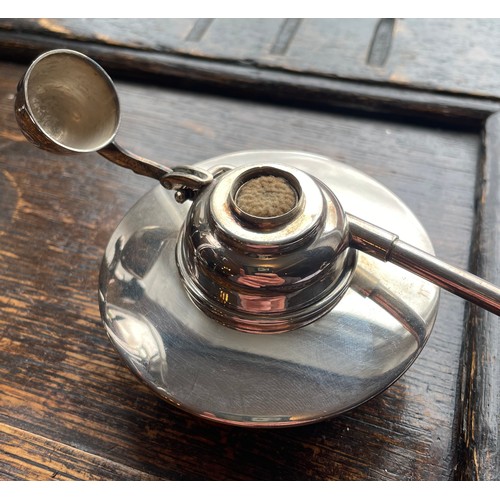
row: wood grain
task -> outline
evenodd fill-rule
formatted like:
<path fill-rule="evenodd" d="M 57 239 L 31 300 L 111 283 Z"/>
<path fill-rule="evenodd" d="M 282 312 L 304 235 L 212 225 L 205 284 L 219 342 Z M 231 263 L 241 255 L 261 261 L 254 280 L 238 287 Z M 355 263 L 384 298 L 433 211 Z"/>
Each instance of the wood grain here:
<path fill-rule="evenodd" d="M 285 19 L 280 27 L 270 51 L 271 55 L 272 54 L 284 55 L 289 48 L 297 32 L 300 27 L 302 20 L 300 19 Z"/>
<path fill-rule="evenodd" d="M 152 46 L 121 45 L 106 42 L 110 36 L 104 35 L 90 42 L 70 31 L 62 38 L 58 31 L 39 34 L 39 30 L 31 30 L 14 22 L 7 23 L 2 31 L 0 22 L 0 55 L 7 60 L 30 62 L 41 53 L 47 50 L 59 48 L 69 48 L 80 51 L 94 58 L 105 67 L 113 76 L 142 81 L 146 80 L 197 91 L 222 93 L 247 99 L 254 97 L 293 106 L 304 105 L 326 111 L 364 111 L 375 112 L 394 119 L 396 115 L 413 120 L 420 118 L 433 126 L 443 123 L 447 126 L 472 128 L 476 131 L 490 114 L 500 110 L 500 101 L 495 97 L 487 97 L 431 89 L 420 89 L 364 80 L 353 81 L 315 73 L 294 71 L 282 66 L 262 66 L 254 64 L 248 58 L 249 53 L 244 53 L 241 60 L 226 58 L 206 58 L 169 50 L 159 51 Z M 191 32 L 186 27 L 182 34 L 189 37 Z"/>
<path fill-rule="evenodd" d="M 458 410 L 459 437 L 457 454 L 460 462 L 456 478 L 468 480 L 498 480 L 500 468 L 500 339 L 498 334 L 500 330 L 500 318 L 470 304 L 467 308 L 466 325 L 462 355 L 460 396 Z M 476 222 L 471 250 L 471 267 L 474 272 L 494 283 L 500 283 L 500 238 L 499 234 L 500 222 L 500 214 L 498 208 L 500 201 L 500 170 L 498 160 L 500 152 L 500 114 L 493 114 L 486 123 L 483 139 L 485 146 L 476 185 Z"/>
<path fill-rule="evenodd" d="M 121 465 L 115 461 L 107 460 L 95 455 L 67 445 L 2 424 L 0 424 L 0 444 L 2 451 L 2 466 L 0 470 L 0 480 L 26 480 L 26 464 L 31 464 L 29 480 L 45 481 L 50 480 L 118 480 L 126 478 L 130 480 L 157 480 L 161 479 Z"/>
<path fill-rule="evenodd" d="M 451 94 L 466 94 L 496 99 L 500 97 L 499 85 L 500 53 L 497 41 L 500 27 L 496 19 L 397 19 L 391 29 L 380 31 L 382 26 L 388 27 L 386 20 L 370 19 L 304 19 L 295 27 L 296 20 L 290 20 L 285 50 L 275 50 L 286 19 L 211 19 L 200 38 L 188 36 L 199 22 L 204 25 L 207 20 L 182 19 L 5 19 L 0 21 L 0 27 L 14 39 L 18 33 L 55 37 L 65 41 L 75 41 L 148 51 L 160 54 L 175 54 L 210 61 L 230 61 L 234 64 L 284 70 L 298 74 L 307 74 L 342 80 L 389 84 L 394 86 L 445 92 Z M 378 64 L 373 64 L 375 55 L 375 46 Z M 385 49 L 380 51 L 382 39 Z"/>
<path fill-rule="evenodd" d="M 368 65 L 381 67 L 385 65 L 389 56 L 394 34 L 396 23 L 396 19 L 381 19 L 376 26 L 370 46 L 366 62 Z"/>
<path fill-rule="evenodd" d="M 436 327 L 421 357 L 397 383 L 377 398 L 336 419 L 303 428 L 260 431 L 223 427 L 184 414 L 156 397 L 127 371 L 107 340 L 99 319 L 96 296 L 98 267 L 107 240 L 126 210 L 155 184 L 108 163 L 97 155 L 58 157 L 35 149 L 20 136 L 11 110 L 16 83 L 25 68 L 5 63 L 0 64 L 0 249 L 0 421 L 3 443 L 0 453 L 9 453 L 4 476 L 33 478 L 56 473 L 69 478 L 111 478 L 108 465 L 116 462 L 112 478 L 213 479 L 217 480 L 450 479 L 456 466 L 455 402 L 462 342 L 464 307 L 462 300 L 444 293 Z M 300 149 L 323 154 L 352 165 L 380 180 L 399 195 L 424 222 L 440 256 L 458 266 L 467 267 L 475 217 L 474 183 L 481 144 L 476 132 L 456 129 L 432 129 L 425 125 L 297 108 L 170 88 L 118 83 L 124 116 L 118 139 L 131 150 L 160 162 L 186 164 L 234 150 L 271 148 Z M 57 449 L 58 459 L 47 468 L 47 449 Z M 87 463 L 93 463 L 79 473 L 78 462 Z M 31 462 L 26 450 L 38 457 Z M 13 445 L 22 448 L 14 454 Z"/>

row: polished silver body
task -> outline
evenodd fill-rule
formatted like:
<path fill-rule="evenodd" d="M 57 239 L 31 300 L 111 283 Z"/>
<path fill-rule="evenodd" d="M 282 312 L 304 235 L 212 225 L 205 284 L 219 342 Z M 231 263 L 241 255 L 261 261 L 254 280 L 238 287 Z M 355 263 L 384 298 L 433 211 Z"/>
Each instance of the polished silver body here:
<path fill-rule="evenodd" d="M 392 193 L 359 172 L 326 158 L 305 153 L 274 151 L 237 152 L 190 166 L 168 167 L 129 153 L 114 141 L 120 119 L 119 101 L 113 82 L 97 63 L 79 52 L 61 49 L 44 53 L 31 64 L 18 86 L 15 111 L 20 128 L 29 140 L 43 149 L 64 155 L 95 151 L 118 165 L 158 180 L 161 185 L 145 197 L 129 212 L 114 234 L 107 249 L 100 278 L 100 306 L 109 337 L 132 370 L 164 398 L 200 416 L 223 422 L 253 426 L 295 425 L 319 420 L 342 412 L 375 395 L 396 380 L 415 359 L 430 334 L 437 310 L 439 286 L 500 316 L 500 288 L 434 257 L 430 241 L 417 219 Z M 292 208 L 271 218 L 248 213 L 236 202 L 238 190 L 248 180 L 261 174 L 281 176 L 291 187 Z M 193 207 L 179 205 L 193 199 Z"/>
<path fill-rule="evenodd" d="M 314 321 L 327 312 L 342 298 L 350 283 L 356 262 L 356 251 L 349 247 L 349 237 L 346 217 L 339 202 L 329 189 L 296 167 L 267 162 L 255 165 L 248 165 L 225 172 L 200 194 L 189 213 L 180 235 L 177 247 L 177 262 L 184 285 L 192 300 L 205 313 L 227 326 L 241 331 L 262 334 L 285 332 Z M 235 194 L 243 180 L 250 176 L 261 176 L 270 172 L 286 177 L 301 191 L 294 209 L 278 217 L 248 217 L 235 204 Z"/>
<path fill-rule="evenodd" d="M 303 424 L 320 420 L 345 411 L 372 397 L 392 384 L 414 361 L 430 334 L 437 311 L 440 288 L 406 271 L 360 253 L 350 285 L 335 306 L 310 324 L 281 333 L 262 335 L 237 330 L 208 315 L 187 290 L 177 262 L 179 243 L 185 236 L 183 229 L 194 216 L 189 206 L 176 204 L 172 194 L 159 187 L 146 196 L 128 213 L 111 238 L 102 264 L 99 295 L 102 316 L 111 340 L 129 367 L 145 382 L 167 401 L 205 418 L 232 424 L 250 426 L 282 426 Z M 333 188 L 340 202 L 351 213 L 392 228 L 413 245 L 432 253 L 432 246 L 422 226 L 408 208 L 389 191 L 368 177 L 346 166 L 323 157 L 297 152 L 257 151 L 227 155 L 200 163 L 198 168 L 211 168 L 223 164 L 235 167 L 271 163 L 290 165 L 322 179 L 324 184 Z"/>

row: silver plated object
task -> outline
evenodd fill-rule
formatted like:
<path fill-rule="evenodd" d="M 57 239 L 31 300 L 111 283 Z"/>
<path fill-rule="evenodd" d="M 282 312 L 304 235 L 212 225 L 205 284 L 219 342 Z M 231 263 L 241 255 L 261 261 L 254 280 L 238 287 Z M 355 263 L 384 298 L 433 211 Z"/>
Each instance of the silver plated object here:
<path fill-rule="evenodd" d="M 114 233 L 105 252 L 100 275 L 99 300 L 102 317 L 110 339 L 131 370 L 164 399 L 198 416 L 225 423 L 258 427 L 299 425 L 325 419 L 358 405 L 390 386 L 415 360 L 430 335 L 437 312 L 441 287 L 500 315 L 500 288 L 434 257 L 432 245 L 422 225 L 400 199 L 378 183 L 350 167 L 321 156 L 291 151 L 248 151 L 226 155 L 186 167 L 166 167 L 132 155 L 113 141 L 119 124 L 119 103 L 112 81 L 102 68 L 83 54 L 59 49 L 38 57 L 20 82 L 15 112 L 24 134 L 38 146 L 56 153 L 98 152 L 118 164 L 159 180 L 161 185 L 145 196 L 127 214 Z M 248 181 L 279 178 L 288 186 L 292 204 L 282 212 L 263 216 L 240 204 L 238 195 Z"/>
<path fill-rule="evenodd" d="M 387 388 L 409 367 L 427 341 L 437 313 L 439 291 L 438 287 L 394 265 L 381 262 L 368 255 L 360 254 L 351 284 L 334 307 L 314 321 L 282 333 L 264 335 L 240 331 L 210 316 L 203 305 L 193 306 L 192 295 L 187 291 L 176 255 L 183 242 L 193 208 L 176 204 L 173 195 L 159 186 L 137 203 L 118 226 L 107 247 L 101 270 L 99 298 L 102 316 L 111 340 L 130 368 L 155 391 L 169 401 L 197 415 L 217 421 L 248 426 L 281 426 L 303 424 L 323 419 L 350 409 Z M 303 153 L 279 151 L 255 151 L 227 155 L 200 163 L 196 167 L 209 169 L 220 164 L 229 164 L 238 167 L 276 161 L 321 177 L 326 185 L 334 186 L 340 202 L 359 217 L 370 217 L 378 224 L 391 226 L 413 244 L 432 253 L 432 245 L 422 226 L 408 208 L 390 192 L 370 178 L 349 167 L 323 157 Z M 225 303 L 227 290 L 221 287 L 220 303 Z M 269 298 L 285 304 L 286 299 L 278 294 Z M 234 310 L 228 309 L 227 315 L 235 314 Z M 207 244 L 203 238 L 199 246 Z"/>
<path fill-rule="evenodd" d="M 121 147 L 115 140 L 120 121 L 120 107 L 115 87 L 111 79 L 97 63 L 83 54 L 68 49 L 59 49 L 44 53 L 33 62 L 19 83 L 15 106 L 15 110 L 17 121 L 25 136 L 38 147 L 51 152 L 61 154 L 71 154 L 97 152 L 109 160 L 136 173 L 158 179 L 166 188 L 184 191 L 184 197 L 193 195 L 196 191 L 212 181 L 210 174 L 205 171 L 198 171 L 190 167 L 168 167 L 138 156 Z"/>

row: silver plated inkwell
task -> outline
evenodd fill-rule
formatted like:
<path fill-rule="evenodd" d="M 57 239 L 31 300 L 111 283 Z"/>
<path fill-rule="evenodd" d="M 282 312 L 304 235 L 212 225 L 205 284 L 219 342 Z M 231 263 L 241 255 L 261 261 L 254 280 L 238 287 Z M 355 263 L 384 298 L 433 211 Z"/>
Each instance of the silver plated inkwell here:
<path fill-rule="evenodd" d="M 500 288 L 436 259 L 427 233 L 410 209 L 398 197 L 374 180 L 348 166 L 325 157 L 294 151 L 243 151 L 202 161 L 196 165 L 170 168 L 135 156 L 114 142 L 120 119 L 119 102 L 113 82 L 100 66 L 86 56 L 70 50 L 56 50 L 43 54 L 32 63 L 19 84 L 15 108 L 18 122 L 26 137 L 45 150 L 66 154 L 95 151 L 123 167 L 159 180 L 159 185 L 137 202 L 117 227 L 105 251 L 99 282 L 99 307 L 110 340 L 130 369 L 161 397 L 193 414 L 218 422 L 255 427 L 291 426 L 319 421 L 351 409 L 386 389 L 408 369 L 424 347 L 436 318 L 441 287 L 500 315 Z"/>

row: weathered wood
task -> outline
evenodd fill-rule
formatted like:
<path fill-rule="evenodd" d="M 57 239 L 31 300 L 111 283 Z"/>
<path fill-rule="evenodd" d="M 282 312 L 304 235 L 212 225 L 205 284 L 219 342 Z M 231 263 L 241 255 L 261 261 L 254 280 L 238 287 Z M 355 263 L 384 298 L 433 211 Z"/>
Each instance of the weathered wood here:
<path fill-rule="evenodd" d="M 162 479 L 121 465 L 113 460 L 107 460 L 77 448 L 0 423 L 0 441 L 1 455 L 0 480 L 23 480 L 27 479 L 44 481 L 51 480 L 120 480 L 126 478 L 130 480 L 155 480 Z M 30 476 L 26 477 L 27 464 L 29 464 Z"/>
<path fill-rule="evenodd" d="M 499 480 L 500 474 L 500 318 L 489 313 L 471 304 L 467 309 L 467 317 L 461 365 L 461 382 L 458 412 L 459 437 L 457 454 L 459 461 L 456 477 L 460 479 Z M 499 210 L 500 200 L 500 114 L 494 114 L 486 122 L 484 137 L 484 153 L 476 185 L 476 222 L 471 250 L 471 267 L 474 272 L 494 283 L 500 283 L 500 214 Z"/>
<path fill-rule="evenodd" d="M 381 19 L 376 26 L 370 46 L 367 58 L 366 63 L 373 66 L 383 67 L 386 63 L 390 53 L 396 25 L 396 19 Z"/>
<path fill-rule="evenodd" d="M 109 235 L 129 207 L 155 183 L 107 163 L 97 155 L 59 157 L 34 149 L 19 133 L 11 110 L 16 84 L 24 67 L 0 63 L 0 285 L 0 398 L 1 402 L 0 423 L 23 450 L 36 440 L 37 454 L 44 455 L 45 440 L 60 444 L 58 462 L 68 477 L 77 475 L 74 448 L 99 457 L 92 478 L 109 478 L 103 464 L 117 462 L 115 477 L 127 478 L 129 468 L 149 476 L 172 479 L 447 479 L 453 476 L 455 455 L 454 410 L 462 340 L 464 305 L 460 299 L 444 293 L 434 333 L 419 359 L 395 385 L 372 401 L 336 419 L 303 428 L 259 431 L 217 426 L 182 413 L 156 397 L 125 369 L 107 340 L 99 319 L 96 295 L 98 266 Z M 458 266 L 467 266 L 474 220 L 474 187 L 480 143 L 477 133 L 450 129 L 435 130 L 421 125 L 274 105 L 158 87 L 118 83 L 124 117 L 118 140 L 130 149 L 153 160 L 185 164 L 234 150 L 275 148 L 308 150 L 342 160 L 379 179 L 408 203 L 425 224 L 440 256 Z M 32 464 L 20 450 L 8 474 L 36 478 L 42 458 Z"/>
<path fill-rule="evenodd" d="M 55 37 L 67 41 L 78 41 L 166 54 L 176 54 L 209 61 L 229 61 L 233 64 L 285 70 L 298 74 L 308 74 L 333 79 L 390 84 L 396 86 L 499 99 L 500 50 L 497 43 L 500 27 L 496 19 L 400 19 L 394 20 L 362 19 L 224 19 L 210 20 L 174 19 L 9 19 L 0 21 L 0 28 L 11 33 L 13 39 L 18 32 Z M 198 23 L 204 27 L 195 38 L 192 33 Z"/>
<path fill-rule="evenodd" d="M 110 38 L 108 30 L 92 39 L 92 43 L 70 31 L 65 35 L 44 31 L 26 29 L 22 20 L 3 22 L 4 30 L 0 29 L 0 54 L 4 59 L 29 62 L 44 51 L 57 48 L 69 48 L 83 52 L 99 61 L 112 75 L 133 79 L 151 80 L 174 87 L 187 88 L 204 92 L 212 91 L 246 98 L 255 97 L 294 106 L 301 104 L 324 110 L 365 110 L 379 113 L 392 118 L 397 115 L 414 118 L 419 117 L 435 125 L 444 122 L 447 126 L 477 128 L 492 113 L 500 110 L 500 103 L 496 97 L 488 98 L 443 90 L 419 89 L 395 85 L 389 81 L 377 82 L 337 78 L 327 75 L 292 70 L 282 65 L 263 66 L 252 63 L 246 56 L 243 61 L 227 58 L 211 58 L 165 50 L 156 50 L 153 46 L 117 45 L 108 42 Z M 9 30 L 16 25 L 20 30 Z"/>

